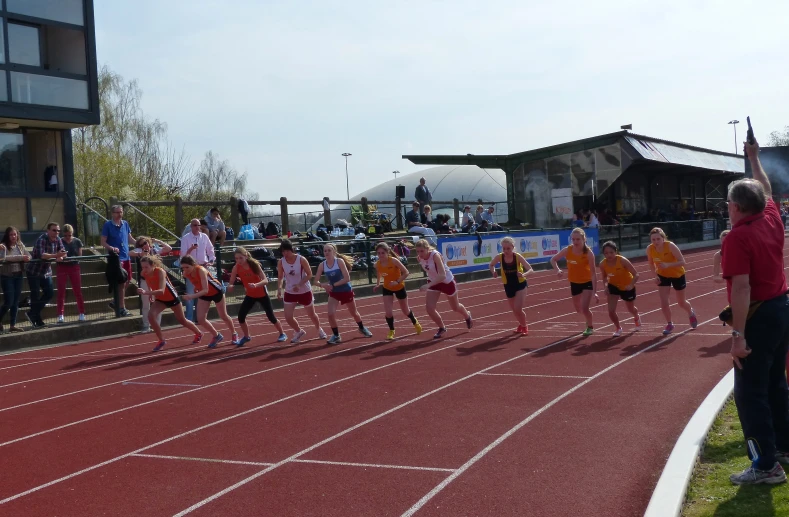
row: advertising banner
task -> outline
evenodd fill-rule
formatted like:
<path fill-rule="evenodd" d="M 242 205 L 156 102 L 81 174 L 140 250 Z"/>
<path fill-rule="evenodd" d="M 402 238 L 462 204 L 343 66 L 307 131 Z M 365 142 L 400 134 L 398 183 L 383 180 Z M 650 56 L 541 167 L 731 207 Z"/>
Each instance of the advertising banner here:
<path fill-rule="evenodd" d="M 443 254 L 450 269 L 455 273 L 463 273 L 487 269 L 489 264 L 493 257 L 501 252 L 501 240 L 505 237 L 511 237 L 515 242 L 515 251 L 520 254 L 531 263 L 547 262 L 563 248 L 569 245 L 571 229 L 559 230 L 513 232 L 506 234 L 481 234 L 481 244 L 476 236 L 472 235 L 459 237 L 439 236 L 437 249 Z M 595 254 L 599 254 L 599 244 L 598 229 L 585 229 L 587 236 L 587 243 L 593 250 Z"/>

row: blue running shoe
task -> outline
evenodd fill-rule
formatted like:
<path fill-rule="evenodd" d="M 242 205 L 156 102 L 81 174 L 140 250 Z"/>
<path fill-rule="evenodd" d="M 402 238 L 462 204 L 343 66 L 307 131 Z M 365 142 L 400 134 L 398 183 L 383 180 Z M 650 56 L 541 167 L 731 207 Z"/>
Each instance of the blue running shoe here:
<path fill-rule="evenodd" d="M 154 348 L 153 351 L 155 352 L 159 351 L 166 345 L 166 341 L 165 340 L 161 340 Z"/>
<path fill-rule="evenodd" d="M 337 344 L 341 343 L 341 337 L 338 335 L 333 335 L 328 339 L 327 343 L 330 344 Z"/>
<path fill-rule="evenodd" d="M 245 343 L 251 341 L 251 338 L 247 336 L 244 336 L 235 343 L 234 344 L 238 347 L 243 347 Z"/>
<path fill-rule="evenodd" d="M 277 340 L 277 342 L 284 342 L 287 340 L 287 336 L 285 333 L 281 333 L 283 334 L 280 334 Z"/>
<path fill-rule="evenodd" d="M 213 338 L 211 342 L 209 343 L 208 348 L 211 349 L 215 348 L 218 344 L 220 342 L 223 340 L 223 336 L 220 332 L 219 334 Z"/>

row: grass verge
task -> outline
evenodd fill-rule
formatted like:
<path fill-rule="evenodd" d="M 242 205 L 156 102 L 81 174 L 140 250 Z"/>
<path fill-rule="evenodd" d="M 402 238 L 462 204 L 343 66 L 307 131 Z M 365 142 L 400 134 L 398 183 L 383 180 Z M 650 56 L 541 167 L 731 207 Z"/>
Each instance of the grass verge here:
<path fill-rule="evenodd" d="M 762 517 L 789 516 L 789 486 L 785 484 L 770 486 L 764 485 L 736 487 L 729 480 L 729 474 L 745 469 L 750 463 L 747 457 L 742 431 L 734 402 L 730 401 L 726 405 L 710 431 L 701 457 L 692 477 L 682 515 L 686 517 L 712 516 L 717 517 Z"/>

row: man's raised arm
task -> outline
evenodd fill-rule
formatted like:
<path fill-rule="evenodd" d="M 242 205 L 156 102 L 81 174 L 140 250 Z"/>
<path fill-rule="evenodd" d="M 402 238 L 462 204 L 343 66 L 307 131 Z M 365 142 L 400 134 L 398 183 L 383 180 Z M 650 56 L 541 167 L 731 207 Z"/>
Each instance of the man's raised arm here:
<path fill-rule="evenodd" d="M 754 144 L 749 144 L 746 139 L 744 146 L 745 151 L 750 162 L 753 175 L 753 179 L 759 181 L 764 187 L 765 194 L 768 199 L 772 197 L 772 190 L 770 182 L 759 160 L 759 143 L 754 139 Z"/>

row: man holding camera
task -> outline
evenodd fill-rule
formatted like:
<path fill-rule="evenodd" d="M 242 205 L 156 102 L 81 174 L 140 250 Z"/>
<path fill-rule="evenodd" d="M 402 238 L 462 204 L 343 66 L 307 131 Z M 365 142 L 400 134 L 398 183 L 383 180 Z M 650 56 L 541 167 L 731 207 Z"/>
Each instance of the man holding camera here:
<path fill-rule="evenodd" d="M 750 484 L 775 484 L 785 482 L 787 477 L 781 464 L 789 464 L 789 389 L 786 376 L 786 360 L 789 347 L 789 303 L 783 258 L 784 230 L 779 210 L 772 198 L 771 185 L 760 163 L 758 142 L 754 141 L 744 144 L 753 172 L 753 179 L 744 179 L 734 182 L 729 186 L 727 199 L 732 228 L 722 246 L 722 272 L 726 280 L 732 315 L 732 336 L 731 353 L 735 368 L 734 397 L 752 465 L 745 470 L 730 476 L 731 482 L 737 485 Z"/>

